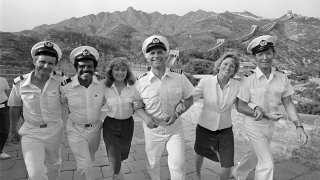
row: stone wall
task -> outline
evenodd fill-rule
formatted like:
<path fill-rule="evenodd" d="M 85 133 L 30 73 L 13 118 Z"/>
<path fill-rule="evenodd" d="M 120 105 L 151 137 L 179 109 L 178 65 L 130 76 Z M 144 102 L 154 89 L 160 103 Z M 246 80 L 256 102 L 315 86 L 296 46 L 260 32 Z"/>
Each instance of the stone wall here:
<path fill-rule="evenodd" d="M 295 127 L 291 121 L 282 119 L 276 123 L 276 127 L 271 145 L 274 156 L 278 159 L 292 159 L 298 162 L 311 167 L 312 168 L 320 168 L 320 128 L 319 124 L 303 123 L 305 130 L 308 135 L 308 141 L 306 145 L 300 146 L 296 135 L 296 131 Z M 235 110 L 232 110 L 233 129 L 235 138 L 239 140 L 244 142 L 248 142 L 248 139 L 244 130 L 243 125 L 243 115 L 239 113 Z M 196 102 L 183 116 L 184 120 L 190 121 L 196 123 L 197 120 L 202 107 L 202 102 Z M 320 119 L 320 116 L 316 117 Z"/>

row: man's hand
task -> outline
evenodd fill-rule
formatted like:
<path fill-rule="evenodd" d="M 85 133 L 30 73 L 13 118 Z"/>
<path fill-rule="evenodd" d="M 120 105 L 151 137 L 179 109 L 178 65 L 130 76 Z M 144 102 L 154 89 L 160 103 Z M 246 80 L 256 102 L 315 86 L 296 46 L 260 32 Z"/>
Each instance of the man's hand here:
<path fill-rule="evenodd" d="M 307 143 L 308 137 L 303 128 L 299 128 L 299 127 L 296 129 L 298 140 L 301 144 L 301 146 L 305 145 Z"/>
<path fill-rule="evenodd" d="M 254 120 L 257 121 L 261 120 L 263 116 L 263 109 L 261 107 L 257 106 L 254 110 L 255 111 L 254 114 Z"/>
<path fill-rule="evenodd" d="M 144 103 L 141 101 L 135 101 L 134 100 L 133 105 L 134 110 L 135 110 L 145 107 Z"/>
<path fill-rule="evenodd" d="M 176 114 L 174 114 L 172 115 L 167 118 L 166 119 L 165 125 L 169 126 L 173 124 L 177 118 L 178 118 Z"/>
<path fill-rule="evenodd" d="M 281 118 L 283 117 L 283 112 L 279 111 L 275 112 L 264 113 L 264 114 L 267 118 L 273 121 L 277 121 Z"/>
<path fill-rule="evenodd" d="M 178 103 L 178 104 L 175 109 L 175 112 L 179 114 L 180 115 L 185 112 L 185 108 L 186 109 L 183 103 L 182 102 Z"/>
<path fill-rule="evenodd" d="M 144 121 L 147 127 L 151 129 L 159 127 L 158 126 L 158 125 L 153 119 L 149 118 L 145 119 Z"/>
<path fill-rule="evenodd" d="M 21 138 L 21 136 L 19 135 L 17 130 L 12 130 L 12 128 L 9 134 L 8 140 L 13 143 L 16 144 L 18 144 L 20 142 Z"/>

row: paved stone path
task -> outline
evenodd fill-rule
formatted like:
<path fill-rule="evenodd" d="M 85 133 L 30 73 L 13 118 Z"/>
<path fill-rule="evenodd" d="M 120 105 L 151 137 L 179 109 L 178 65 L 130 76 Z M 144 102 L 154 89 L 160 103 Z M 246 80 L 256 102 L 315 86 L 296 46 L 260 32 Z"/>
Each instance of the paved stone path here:
<path fill-rule="evenodd" d="M 122 170 L 125 174 L 126 180 L 142 180 L 147 179 L 146 170 L 146 157 L 144 149 L 145 147 L 144 137 L 141 118 L 140 119 L 135 116 L 135 128 L 133 140 L 129 158 L 122 164 Z M 320 176 L 320 170 L 305 166 L 291 160 L 284 160 L 276 155 L 274 179 L 279 180 L 318 180 Z M 8 144 L 5 148 L 5 152 L 11 155 L 12 158 L 7 160 L 0 160 L 0 180 L 23 180 L 28 178 L 23 159 L 20 145 Z M 194 152 L 193 148 L 195 137 L 195 124 L 187 121 L 183 121 L 185 135 L 186 157 L 187 180 L 193 180 L 195 175 L 194 158 Z M 65 136 L 64 137 L 62 152 L 62 157 L 61 180 L 78 180 L 78 174 L 76 170 L 76 163 Z M 111 178 L 110 168 L 103 141 L 102 139 L 101 145 L 96 155 L 96 160 L 94 164 L 94 169 L 96 173 L 96 179 L 103 180 L 110 180 Z M 203 180 L 219 179 L 218 173 L 220 168 L 220 164 L 205 159 L 202 169 Z M 246 142 L 235 140 L 235 162 L 237 162 L 245 153 L 248 150 L 249 146 Z M 170 179 L 167 161 L 167 152 L 164 152 L 161 160 L 161 179 L 166 180 Z M 253 172 L 248 176 L 248 180 L 253 180 Z"/>

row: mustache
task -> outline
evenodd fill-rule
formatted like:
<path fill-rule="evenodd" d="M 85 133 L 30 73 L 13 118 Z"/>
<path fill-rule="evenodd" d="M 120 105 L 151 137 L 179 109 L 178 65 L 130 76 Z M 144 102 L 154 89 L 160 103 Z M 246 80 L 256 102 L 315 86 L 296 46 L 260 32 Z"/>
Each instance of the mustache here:
<path fill-rule="evenodd" d="M 85 71 L 79 72 L 82 74 L 87 73 L 91 75 L 93 75 L 93 71 L 87 70 Z"/>

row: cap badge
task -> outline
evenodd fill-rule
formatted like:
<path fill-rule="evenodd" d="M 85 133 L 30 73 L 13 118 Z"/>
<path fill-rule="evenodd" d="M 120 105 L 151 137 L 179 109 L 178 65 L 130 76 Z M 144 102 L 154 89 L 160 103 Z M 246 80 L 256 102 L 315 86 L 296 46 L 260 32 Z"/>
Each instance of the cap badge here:
<path fill-rule="evenodd" d="M 90 55 L 91 54 L 89 50 L 85 49 L 82 53 L 84 55 Z"/>
<path fill-rule="evenodd" d="M 158 38 L 154 38 L 152 41 L 152 43 L 156 44 L 160 43 L 160 40 Z"/>
<path fill-rule="evenodd" d="M 262 46 L 262 47 L 266 45 L 267 45 L 267 41 L 263 40 L 260 41 L 260 46 Z"/>
<path fill-rule="evenodd" d="M 44 43 L 44 46 L 50 48 L 54 47 L 52 46 L 54 45 L 50 42 L 48 41 Z"/>

